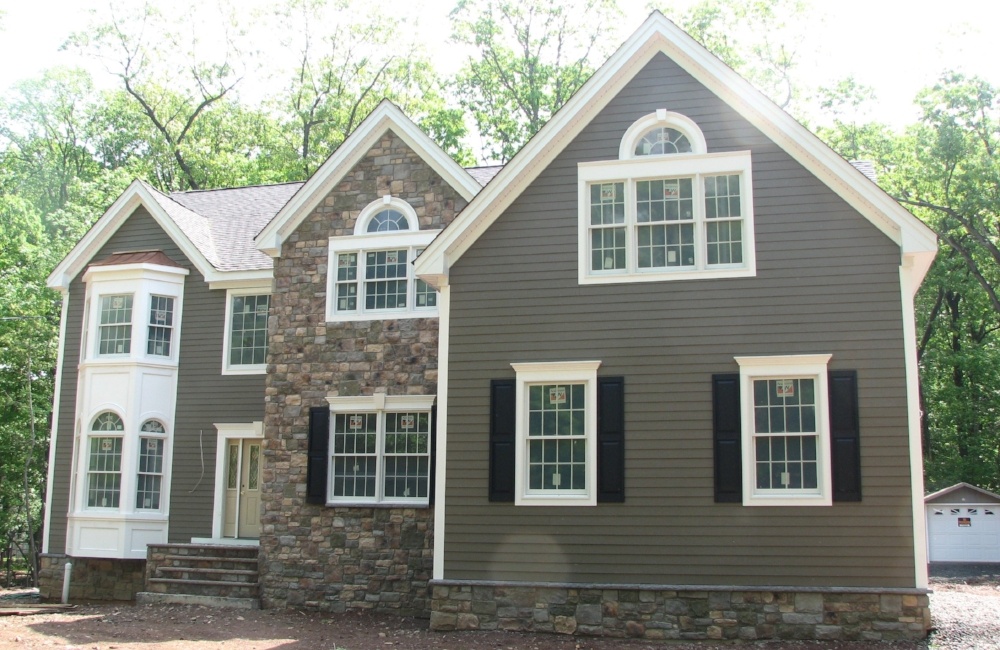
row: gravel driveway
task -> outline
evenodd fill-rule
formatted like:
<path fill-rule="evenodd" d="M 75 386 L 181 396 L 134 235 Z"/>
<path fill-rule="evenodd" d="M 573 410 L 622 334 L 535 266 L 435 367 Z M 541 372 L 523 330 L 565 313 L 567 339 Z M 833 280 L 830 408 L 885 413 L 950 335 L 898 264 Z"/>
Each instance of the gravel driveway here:
<path fill-rule="evenodd" d="M 111 604 L 82 605 L 74 611 L 23 616 L 0 616 L 0 650 L 21 650 L 27 648 L 71 650 L 402 650 L 703 650 L 714 648 L 774 650 L 1000 650 L 1000 578 L 977 572 L 973 576 L 941 575 L 932 578 L 931 610 L 935 629 L 926 642 L 873 643 L 850 642 L 764 642 L 738 645 L 694 644 L 660 644 L 634 640 L 491 632 L 436 633 L 428 631 L 426 621 L 371 614 L 320 615 L 289 611 L 263 611 L 241 612 L 190 606 Z"/>

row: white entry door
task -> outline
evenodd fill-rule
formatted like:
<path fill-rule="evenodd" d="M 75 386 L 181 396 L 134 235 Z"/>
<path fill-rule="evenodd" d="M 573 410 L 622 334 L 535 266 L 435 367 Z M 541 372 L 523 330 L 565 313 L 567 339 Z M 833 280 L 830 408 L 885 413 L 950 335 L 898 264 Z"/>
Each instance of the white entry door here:
<path fill-rule="evenodd" d="M 258 439 L 228 439 L 226 450 L 226 478 L 223 534 L 225 537 L 255 539 L 260 537 L 260 499 L 261 453 L 262 441 Z"/>
<path fill-rule="evenodd" d="M 1000 562 L 1000 508 L 993 506 L 967 506 L 963 504 L 960 508 L 947 505 L 928 507 L 927 516 L 929 561 L 934 562 Z"/>

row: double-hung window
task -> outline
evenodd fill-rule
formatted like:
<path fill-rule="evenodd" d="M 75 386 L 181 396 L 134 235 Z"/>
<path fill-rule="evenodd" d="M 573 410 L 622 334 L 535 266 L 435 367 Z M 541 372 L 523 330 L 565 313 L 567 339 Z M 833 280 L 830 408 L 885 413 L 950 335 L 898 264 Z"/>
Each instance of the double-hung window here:
<path fill-rule="evenodd" d="M 832 503 L 827 366 L 830 354 L 815 355 L 793 355 L 766 357 L 736 357 L 740 365 L 743 475 L 744 505 L 828 505 Z"/>
<path fill-rule="evenodd" d="M 99 331 L 99 340 L 98 355 L 129 355 L 131 352 L 133 295 L 129 294 L 103 295 L 100 300 Z"/>
<path fill-rule="evenodd" d="M 584 362 L 520 363 L 511 364 L 516 373 L 516 422 L 517 440 L 515 452 L 515 503 L 519 505 L 593 505 L 597 502 L 596 479 L 596 440 L 597 368 L 601 365 L 597 360 Z"/>
<path fill-rule="evenodd" d="M 231 290 L 228 295 L 227 310 L 227 322 L 223 370 L 225 374 L 258 374 L 266 371 L 266 359 L 268 347 L 268 323 L 270 304 L 270 295 L 265 292 L 249 290 Z"/>
<path fill-rule="evenodd" d="M 354 235 L 331 237 L 329 247 L 330 270 L 328 280 L 327 321 L 345 321 L 408 317 L 431 317 L 437 315 L 437 295 L 433 288 L 414 276 L 413 261 L 440 231 L 421 231 L 415 210 L 403 201 L 386 196 L 365 208 L 357 219 Z"/>
<path fill-rule="evenodd" d="M 165 296 L 151 295 L 150 299 L 149 320 L 147 335 L 147 355 L 169 357 L 170 355 L 171 337 L 173 328 L 174 306 L 174 298 Z"/>
<path fill-rule="evenodd" d="M 431 413 L 434 396 L 389 396 L 378 394 L 368 397 L 330 397 L 330 450 L 327 499 L 329 503 L 359 503 L 424 504 L 428 503 L 430 479 Z"/>
<path fill-rule="evenodd" d="M 702 133 L 692 121 L 678 114 L 660 111 L 633 124 L 623 139 L 618 160 L 582 163 L 578 166 L 579 194 L 579 279 L 582 284 L 751 276 L 755 273 L 752 197 L 751 157 L 748 151 L 708 153 Z"/>

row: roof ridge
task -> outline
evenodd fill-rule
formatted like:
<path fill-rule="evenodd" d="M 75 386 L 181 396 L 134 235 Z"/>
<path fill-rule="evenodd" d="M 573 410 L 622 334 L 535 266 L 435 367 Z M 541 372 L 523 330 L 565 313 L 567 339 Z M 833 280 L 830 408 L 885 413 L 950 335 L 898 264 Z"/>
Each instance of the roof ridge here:
<path fill-rule="evenodd" d="M 197 189 L 178 191 L 172 192 L 166 196 L 195 194 L 211 192 L 231 191 L 258 188 L 265 188 L 285 186 L 285 185 L 304 184 L 305 181 L 300 180 L 298 181 L 286 181 L 278 183 L 263 183 L 251 185 L 227 187 Z"/>

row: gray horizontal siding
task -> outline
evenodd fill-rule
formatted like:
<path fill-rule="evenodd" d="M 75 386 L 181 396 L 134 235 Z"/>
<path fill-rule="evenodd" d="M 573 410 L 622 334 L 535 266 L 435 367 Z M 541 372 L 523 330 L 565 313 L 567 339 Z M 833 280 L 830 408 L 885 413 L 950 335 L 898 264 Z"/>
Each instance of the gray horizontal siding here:
<path fill-rule="evenodd" d="M 912 587 L 914 579 L 898 247 L 776 146 L 666 58 L 659 56 L 577 137 L 456 264 L 451 273 L 452 301 L 449 381 L 447 513 L 445 536 L 445 577 L 451 579 L 536 580 L 581 582 Z M 757 271 L 755 278 L 583 286 L 577 283 L 577 161 L 615 159 L 622 134 L 637 118 L 664 107 L 690 116 L 703 129 L 710 151 L 752 150 Z M 739 371 L 733 356 L 831 352 L 831 368 L 859 371 L 864 502 L 826 507 L 776 508 L 713 503 L 711 374 Z M 600 375 L 626 377 L 626 503 L 585 508 L 521 507 L 487 501 L 489 380 L 514 377 L 510 362 L 601 359 Z"/>
<path fill-rule="evenodd" d="M 264 376 L 222 376 L 226 291 L 210 289 L 193 265 L 144 208 L 138 208 L 92 259 L 99 260 L 114 252 L 159 249 L 191 272 L 186 278 L 180 336 L 177 406 L 175 415 L 169 537 L 172 542 L 190 541 L 192 536 L 211 536 L 215 472 L 216 434 L 214 423 L 263 421 Z M 61 552 L 65 549 L 66 522 L 71 475 L 71 461 L 83 311 L 86 289 L 81 276 L 71 282 L 59 418 L 50 535 L 50 551 Z"/>

